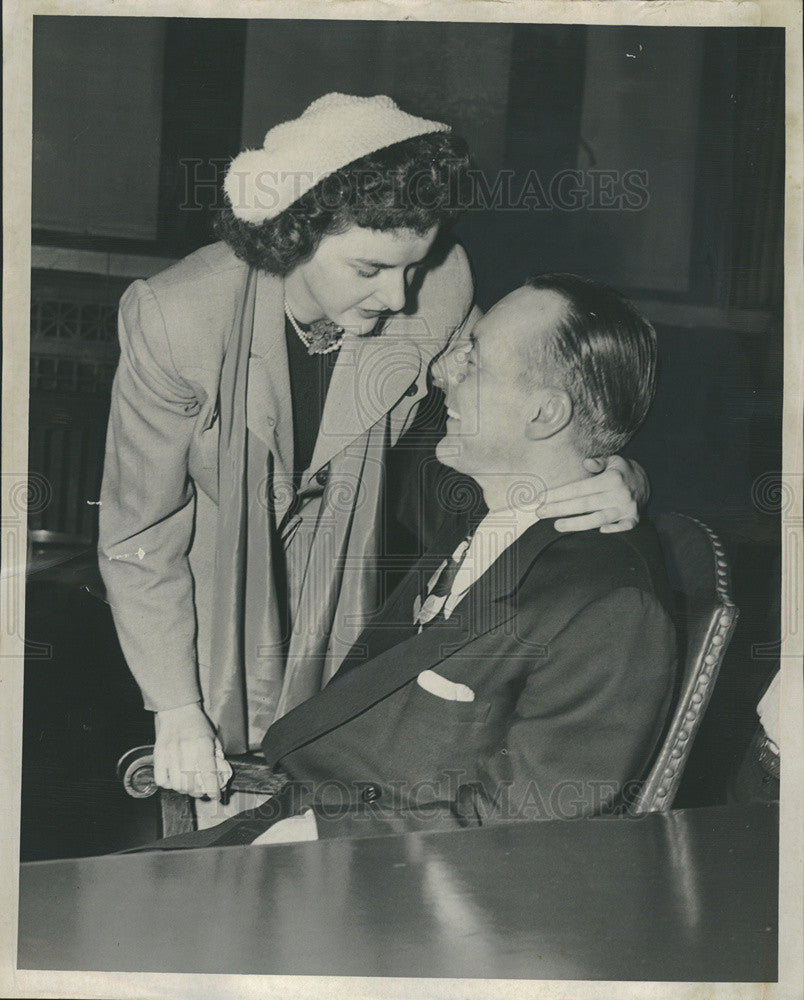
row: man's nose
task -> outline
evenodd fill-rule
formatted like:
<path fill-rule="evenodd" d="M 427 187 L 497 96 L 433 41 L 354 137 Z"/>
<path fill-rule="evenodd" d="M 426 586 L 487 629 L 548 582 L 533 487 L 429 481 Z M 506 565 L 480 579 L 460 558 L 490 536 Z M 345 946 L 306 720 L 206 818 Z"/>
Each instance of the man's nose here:
<path fill-rule="evenodd" d="M 448 383 L 462 382 L 465 378 L 465 370 L 466 348 L 456 346 L 443 353 L 433 365 L 431 371 L 433 383 L 442 390 L 446 390 Z"/>

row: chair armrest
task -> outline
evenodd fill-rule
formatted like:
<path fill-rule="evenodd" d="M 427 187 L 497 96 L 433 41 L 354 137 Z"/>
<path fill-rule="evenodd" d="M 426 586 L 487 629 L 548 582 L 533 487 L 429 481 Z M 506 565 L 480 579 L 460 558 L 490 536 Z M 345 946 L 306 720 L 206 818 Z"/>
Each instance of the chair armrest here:
<path fill-rule="evenodd" d="M 233 773 L 225 791 L 243 791 L 266 794 L 277 793 L 286 783 L 288 778 L 272 771 L 268 764 L 254 755 L 246 755 L 228 756 L 227 760 L 232 768 Z M 159 790 L 154 780 L 153 765 L 153 746 L 147 745 L 134 748 L 126 752 L 119 760 L 117 766 L 117 775 L 129 795 L 135 798 L 147 798 L 152 796 Z"/>

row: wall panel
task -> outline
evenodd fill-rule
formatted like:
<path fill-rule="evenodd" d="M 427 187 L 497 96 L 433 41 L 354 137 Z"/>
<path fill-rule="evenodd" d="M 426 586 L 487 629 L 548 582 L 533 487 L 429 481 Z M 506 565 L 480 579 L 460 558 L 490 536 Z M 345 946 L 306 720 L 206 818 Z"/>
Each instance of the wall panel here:
<path fill-rule="evenodd" d="M 162 111 L 162 86 L 164 51 L 164 20 L 151 18 L 53 17 L 35 17 L 33 60 L 34 111 L 32 217 L 33 228 L 76 234 L 101 235 L 147 240 L 156 238 Z"/>

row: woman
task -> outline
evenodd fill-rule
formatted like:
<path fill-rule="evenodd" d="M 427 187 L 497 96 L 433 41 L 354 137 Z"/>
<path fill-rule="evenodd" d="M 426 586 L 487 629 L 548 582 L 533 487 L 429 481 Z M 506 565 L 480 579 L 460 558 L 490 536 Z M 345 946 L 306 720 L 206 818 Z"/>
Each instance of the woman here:
<path fill-rule="evenodd" d="M 155 776 L 160 786 L 214 799 L 229 775 L 222 755 L 255 747 L 272 721 L 320 689 L 331 677 L 378 603 L 376 564 L 380 535 L 385 452 L 407 428 L 427 387 L 427 369 L 458 328 L 471 321 L 472 281 L 464 250 L 440 238 L 457 213 L 468 164 L 466 146 L 443 124 L 406 115 L 388 98 L 328 94 L 312 104 L 300 118 L 273 128 L 261 149 L 244 152 L 232 162 L 224 187 L 228 203 L 217 225 L 224 242 L 203 249 L 146 282 L 136 282 L 123 296 L 120 311 L 121 358 L 113 392 L 100 512 L 100 561 L 122 648 L 156 723 Z M 617 471 L 599 476 L 593 499 L 571 489 L 556 516 L 613 507 L 596 518 L 626 528 L 635 509 Z"/>

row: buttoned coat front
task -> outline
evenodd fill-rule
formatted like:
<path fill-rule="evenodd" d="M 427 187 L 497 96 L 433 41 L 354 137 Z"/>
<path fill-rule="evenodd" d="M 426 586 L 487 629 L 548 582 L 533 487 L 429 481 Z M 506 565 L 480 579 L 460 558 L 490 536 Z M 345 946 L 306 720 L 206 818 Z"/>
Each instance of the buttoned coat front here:
<path fill-rule="evenodd" d="M 471 321 L 472 280 L 465 253 L 456 244 L 442 248 L 411 292 L 406 310 L 386 321 L 379 335 L 345 340 L 334 368 L 313 456 L 297 493 L 293 484 L 293 433 L 281 278 L 248 267 L 223 243 L 200 250 L 148 281 L 135 282 L 122 297 L 119 320 L 121 358 L 113 389 L 100 508 L 100 564 L 122 649 L 150 710 L 168 709 L 201 699 L 228 752 L 241 752 L 258 743 L 275 718 L 316 692 L 331 677 L 377 604 L 376 565 L 385 451 L 410 424 L 418 403 L 427 391 L 427 367 L 462 323 Z M 290 575 L 291 620 L 284 621 L 276 587 L 278 574 Z"/>
<path fill-rule="evenodd" d="M 605 812 L 626 802 L 646 775 L 664 727 L 673 692 L 676 663 L 675 631 L 670 615 L 671 597 L 656 533 L 647 521 L 624 533 L 558 533 L 550 521 L 539 521 L 510 546 L 470 589 L 447 622 L 434 623 L 419 634 L 410 626 L 414 601 L 433 566 L 422 559 L 364 633 L 337 676 L 324 690 L 278 721 L 267 731 L 262 748 L 269 765 L 288 774 L 299 787 L 299 802 L 314 806 L 321 838 L 468 826 L 511 819 L 571 818 Z M 422 683 L 425 670 L 472 693 L 471 699 L 453 698 Z M 454 537 L 434 550 L 450 552 Z"/>

